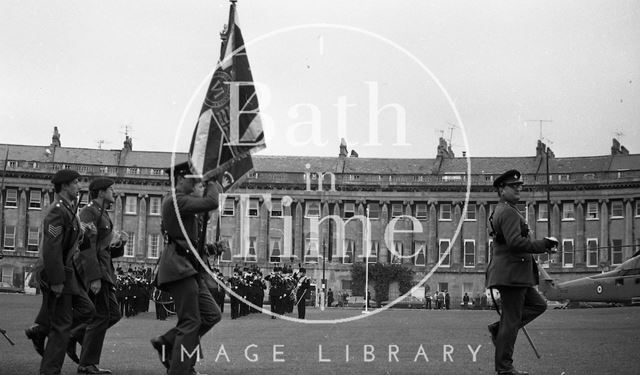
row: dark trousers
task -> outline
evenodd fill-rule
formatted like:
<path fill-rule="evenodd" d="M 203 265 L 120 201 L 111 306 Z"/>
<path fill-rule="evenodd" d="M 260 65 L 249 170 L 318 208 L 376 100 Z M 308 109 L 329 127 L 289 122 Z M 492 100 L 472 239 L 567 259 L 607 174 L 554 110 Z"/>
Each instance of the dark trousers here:
<path fill-rule="evenodd" d="M 96 295 L 92 295 L 96 311 L 95 315 L 86 328 L 84 338 L 78 337 L 79 341 L 82 342 L 82 349 L 79 364 L 83 366 L 94 365 L 99 364 L 104 340 L 107 329 L 116 324 L 121 318 L 119 307 L 116 297 L 111 285 L 103 281 L 102 287 Z"/>
<path fill-rule="evenodd" d="M 502 310 L 496 342 L 495 359 L 495 370 L 499 372 L 509 371 L 513 369 L 513 355 L 514 347 L 519 329 L 527 324 L 543 313 L 547 307 L 546 302 L 533 287 L 505 287 L 498 287 L 500 294 Z"/>
<path fill-rule="evenodd" d="M 40 367 L 40 374 L 48 375 L 51 374 L 60 374 L 66 353 L 66 349 L 74 322 L 74 319 L 80 325 L 86 325 L 96 311 L 93 304 L 85 293 L 77 295 L 63 294 L 57 297 L 54 293 L 47 289 L 43 289 L 43 300 L 41 308 L 35 322 L 44 328 L 43 329 L 48 332 L 46 344 Z"/>
<path fill-rule="evenodd" d="M 166 320 L 167 316 L 167 312 L 164 305 L 158 301 L 155 302 L 156 315 L 156 319 L 161 320 Z"/>
<path fill-rule="evenodd" d="M 240 300 L 232 295 L 230 297 L 230 310 L 231 318 L 234 319 L 238 318 L 240 315 Z"/>
<path fill-rule="evenodd" d="M 162 341 L 168 344 L 171 348 L 171 366 L 167 375 L 179 375 L 188 374 L 190 370 L 195 364 L 198 355 L 201 355 L 202 351 L 198 350 L 200 338 L 205 334 L 217 323 L 221 320 L 220 310 L 207 287 L 202 275 L 198 275 L 173 282 L 167 285 L 167 289 L 174 299 L 176 313 L 178 321 L 176 326 L 161 336 Z"/>
<path fill-rule="evenodd" d="M 298 318 L 301 319 L 305 319 L 306 309 L 306 303 L 304 295 L 306 292 L 304 294 L 298 295 L 297 294 L 296 298 L 298 314 Z"/>
<path fill-rule="evenodd" d="M 242 299 L 238 302 L 240 302 L 240 316 L 245 316 L 249 314 L 250 310 L 249 306 L 246 302 L 248 301 L 248 296 L 244 294 L 243 299 Z"/>

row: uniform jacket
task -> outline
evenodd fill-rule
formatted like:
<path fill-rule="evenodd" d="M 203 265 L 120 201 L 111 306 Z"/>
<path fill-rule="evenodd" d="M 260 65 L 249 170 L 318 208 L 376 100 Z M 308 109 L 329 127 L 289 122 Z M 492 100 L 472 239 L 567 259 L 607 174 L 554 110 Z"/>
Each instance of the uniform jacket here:
<path fill-rule="evenodd" d="M 301 276 L 298 280 L 296 288 L 296 297 L 297 299 L 301 298 L 303 294 L 307 293 L 307 292 L 310 288 L 310 278 L 306 276 Z"/>
<path fill-rule="evenodd" d="M 112 258 L 116 258 L 122 256 L 124 252 L 124 245 L 112 248 L 111 244 L 113 237 L 113 225 L 106 209 L 94 200 L 81 209 L 79 215 L 82 223 L 93 223 L 96 227 L 97 233 L 88 234 L 91 246 L 80 254 L 82 278 L 86 284 L 96 279 L 100 279 L 113 285 L 116 285 L 116 279 L 115 270 L 112 263 Z"/>
<path fill-rule="evenodd" d="M 193 263 L 189 259 L 186 254 L 191 251 L 180 225 L 174 204 L 174 199 L 171 193 L 165 196 L 162 205 L 162 226 L 165 237 L 165 247 L 160 257 L 155 282 L 160 289 L 168 283 L 190 277 L 198 273 Z M 207 189 L 207 196 L 199 197 L 176 192 L 175 198 L 180 217 L 186 233 L 192 245 L 197 248 L 198 234 L 198 219 L 197 214 L 215 210 L 218 206 L 218 193 L 213 189 Z"/>
<path fill-rule="evenodd" d="M 82 288 L 86 288 L 78 277 L 78 268 L 77 261 L 82 233 L 80 223 L 70 202 L 64 198 L 56 194 L 54 203 L 49 206 L 43 222 L 43 232 L 40 249 L 40 257 L 36 266 L 36 272 L 43 283 L 50 285 L 64 284 L 63 294 L 83 294 Z"/>
<path fill-rule="evenodd" d="M 538 268 L 532 254 L 542 253 L 546 251 L 544 240 L 533 240 L 529 238 L 529 232 L 527 224 L 517 208 L 506 202 L 500 202 L 496 207 L 491 220 L 494 233 L 494 239 L 491 259 L 486 272 L 486 287 L 511 286 L 525 287 L 537 285 L 539 281 Z"/>

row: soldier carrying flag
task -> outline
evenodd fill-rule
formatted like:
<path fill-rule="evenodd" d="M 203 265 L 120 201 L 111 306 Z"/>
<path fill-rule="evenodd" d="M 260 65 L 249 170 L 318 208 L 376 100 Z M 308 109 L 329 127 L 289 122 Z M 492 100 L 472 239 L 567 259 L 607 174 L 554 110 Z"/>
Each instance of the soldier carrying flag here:
<path fill-rule="evenodd" d="M 188 162 L 178 164 L 169 169 L 173 187 L 172 193 L 165 198 L 162 207 L 162 226 L 165 237 L 165 248 L 159 260 L 156 281 L 158 288 L 169 291 L 173 295 L 179 325 L 163 335 L 152 339 L 151 343 L 170 375 L 197 374 L 194 362 L 202 356 L 198 340 L 215 324 L 221 319 L 221 313 L 208 288 L 205 278 L 213 275 L 202 258 L 205 254 L 206 230 L 210 211 L 218 208 L 219 194 L 237 185 L 253 167 L 251 153 L 264 148 L 264 137 L 258 111 L 258 102 L 240 28 L 235 10 L 235 1 L 231 0 L 229 27 L 223 38 L 222 52 L 205 97 L 191 142 Z M 205 191 L 202 198 L 191 195 L 197 180 L 206 181 Z M 215 282 L 222 284 L 216 277 Z"/>

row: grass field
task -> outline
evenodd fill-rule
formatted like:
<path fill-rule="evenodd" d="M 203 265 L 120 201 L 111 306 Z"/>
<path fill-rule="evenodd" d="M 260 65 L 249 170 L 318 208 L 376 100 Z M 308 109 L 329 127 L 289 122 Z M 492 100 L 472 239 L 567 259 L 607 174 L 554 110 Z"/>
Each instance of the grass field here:
<path fill-rule="evenodd" d="M 204 374 L 493 374 L 493 348 L 485 326 L 496 319 L 496 311 L 462 311 L 388 310 L 367 318 L 345 323 L 311 325 L 271 319 L 265 315 L 255 314 L 235 320 L 229 319 L 228 305 L 223 319 L 202 341 L 205 357 L 196 367 Z M 640 374 L 640 307 L 563 310 L 549 310 L 527 328 L 543 358 L 537 360 L 523 334 L 519 335 L 514 359 L 516 367 L 534 374 L 630 374 Z M 149 312 L 130 318 L 124 318 L 108 332 L 100 365 L 112 370 L 114 374 L 165 374 L 148 340 L 175 325 L 175 317 L 164 321 L 155 320 L 155 313 Z M 0 336 L 0 375 L 38 374 L 39 358 L 22 331 L 32 324 L 41 300 L 40 296 L 0 294 L 0 325 L 17 344 L 12 346 Z M 315 309 L 307 309 L 307 319 L 337 319 L 361 314 L 360 310 L 332 309 L 323 312 Z M 76 374 L 76 366 L 67 357 L 63 370 L 63 374 Z"/>

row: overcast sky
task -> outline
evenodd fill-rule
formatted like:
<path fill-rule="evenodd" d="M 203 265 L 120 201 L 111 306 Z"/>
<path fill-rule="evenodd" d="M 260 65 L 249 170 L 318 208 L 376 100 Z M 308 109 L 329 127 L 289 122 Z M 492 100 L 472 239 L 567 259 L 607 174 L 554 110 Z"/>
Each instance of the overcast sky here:
<path fill-rule="evenodd" d="M 336 156 L 341 137 L 363 157 L 435 157 L 438 136 L 451 138 L 457 156 L 465 150 L 472 156 L 533 156 L 541 128 L 536 120 L 545 120 L 542 133 L 558 157 L 608 154 L 614 135 L 633 153 L 640 153 L 640 1 L 458 1 L 298 0 L 292 1 L 238 0 L 238 13 L 254 77 L 258 83 L 268 149 L 260 154 Z M 0 143 L 48 145 L 54 125 L 59 127 L 63 147 L 86 147 L 121 148 L 126 125 L 136 150 L 171 150 L 186 151 L 209 79 L 219 56 L 219 33 L 228 16 L 229 2 L 220 0 L 186 1 L 137 0 L 133 1 L 6 1 L 0 1 Z"/>

